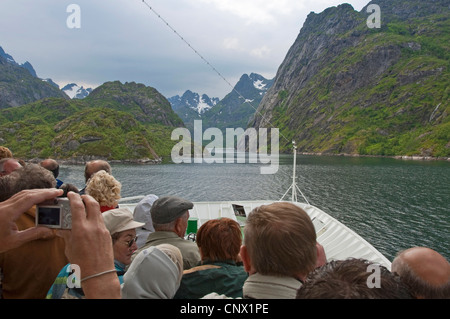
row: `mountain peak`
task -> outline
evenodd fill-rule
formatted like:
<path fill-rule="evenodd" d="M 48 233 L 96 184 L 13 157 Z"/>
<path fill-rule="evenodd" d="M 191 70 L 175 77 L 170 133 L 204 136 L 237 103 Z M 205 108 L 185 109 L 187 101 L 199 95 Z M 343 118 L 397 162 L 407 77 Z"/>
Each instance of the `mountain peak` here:
<path fill-rule="evenodd" d="M 168 99 L 171 105 L 175 112 L 185 109 L 189 109 L 196 112 L 199 116 L 209 110 L 219 102 L 219 98 L 211 98 L 206 94 L 201 95 L 190 90 L 186 90 L 182 96 L 177 95 L 172 97 Z"/>
<path fill-rule="evenodd" d="M 268 90 L 268 88 L 272 85 L 273 81 L 274 80 L 269 80 L 265 78 L 261 75 L 256 73 L 251 73 L 249 76 L 249 78 L 253 81 L 253 85 L 257 90 L 264 91 L 264 92 Z"/>
<path fill-rule="evenodd" d="M 1 46 L 0 47 L 0 57 L 4 58 L 5 59 L 7 63 L 17 66 L 21 67 L 27 70 L 33 77 L 37 78 L 37 76 L 36 72 L 30 62 L 26 61 L 25 63 L 21 64 L 17 63 L 13 57 L 5 52 Z"/>
<path fill-rule="evenodd" d="M 171 104 L 173 109 L 183 121 L 185 125 L 188 129 L 193 129 L 193 121 L 200 118 L 204 123 L 204 127 L 216 127 L 222 129 L 229 127 L 246 127 L 248 121 L 255 111 L 259 103 L 268 89 L 272 86 L 273 80 L 269 80 L 256 73 L 243 74 L 230 93 L 228 93 L 221 101 L 217 98 L 210 98 L 205 94 L 200 95 L 188 90 L 181 96 L 177 95 L 168 99 Z"/>
<path fill-rule="evenodd" d="M 127 82 L 123 84 L 119 81 L 113 81 L 111 82 L 106 82 L 92 91 L 86 99 L 90 103 L 100 103 L 109 108 L 132 113 L 137 120 L 144 123 L 155 124 L 161 124 L 173 127 L 178 127 L 183 124 L 182 120 L 176 115 L 167 99 L 154 88 L 141 83 Z"/>
<path fill-rule="evenodd" d="M 87 88 L 86 90 L 83 86 L 79 87 L 76 83 L 70 83 L 63 87 L 61 90 L 65 93 L 72 99 L 82 99 L 86 97 L 92 92 L 92 88 Z"/>
<path fill-rule="evenodd" d="M 51 85 L 50 81 L 38 78 L 34 69 L 30 63 L 18 64 L 12 56 L 8 54 L 0 46 L 0 109 L 19 106 L 28 103 L 47 97 L 60 97 L 67 98 L 67 96 L 56 87 Z"/>
<path fill-rule="evenodd" d="M 239 96 L 240 99 L 245 98 L 245 101 L 254 101 L 255 99 L 259 101 L 265 93 L 271 86 L 274 80 L 269 80 L 260 75 L 256 73 L 252 73 L 249 75 L 244 73 L 236 84 L 233 91 L 224 97 L 223 101 L 236 98 Z"/>
<path fill-rule="evenodd" d="M 3 57 L 6 61 L 6 62 L 14 64 L 18 65 L 17 64 L 17 63 L 12 56 L 6 53 L 0 45 L 0 57 Z"/>

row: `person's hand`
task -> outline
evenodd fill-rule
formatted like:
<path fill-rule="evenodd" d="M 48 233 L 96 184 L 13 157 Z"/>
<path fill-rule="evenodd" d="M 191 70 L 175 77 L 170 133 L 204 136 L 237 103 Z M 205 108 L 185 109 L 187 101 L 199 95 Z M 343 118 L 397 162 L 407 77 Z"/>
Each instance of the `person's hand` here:
<path fill-rule="evenodd" d="M 59 231 L 59 235 L 65 238 L 66 246 L 66 254 L 71 264 L 75 264 L 80 267 L 81 279 L 115 269 L 112 242 L 111 236 L 104 223 L 98 202 L 95 199 L 88 195 L 81 196 L 73 192 L 69 192 L 67 196 L 69 200 L 72 214 L 72 229 Z M 116 272 L 111 272 L 100 276 L 91 278 L 82 283 L 83 292 L 87 298 L 120 298 L 120 284 Z"/>
<path fill-rule="evenodd" d="M 34 227 L 21 231 L 19 231 L 15 221 L 25 212 L 35 205 L 47 200 L 53 199 L 63 194 L 62 190 L 56 189 L 35 189 L 31 190 L 25 190 L 16 194 L 7 200 L 0 203 L 0 252 L 2 252 L 19 247 L 23 244 L 33 240 L 55 236 L 51 229 L 44 227 Z"/>

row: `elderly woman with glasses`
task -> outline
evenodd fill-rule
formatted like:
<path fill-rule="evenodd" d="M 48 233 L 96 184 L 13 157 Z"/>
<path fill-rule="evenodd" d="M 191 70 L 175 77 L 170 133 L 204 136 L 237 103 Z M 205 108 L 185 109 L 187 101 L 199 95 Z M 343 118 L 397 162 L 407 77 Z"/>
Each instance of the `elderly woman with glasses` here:
<path fill-rule="evenodd" d="M 106 227 L 111 235 L 113 248 L 115 269 L 104 272 L 105 273 L 116 271 L 121 285 L 123 282 L 123 277 L 126 268 L 131 262 L 131 256 L 137 249 L 136 238 L 136 228 L 141 227 L 145 224 L 134 221 L 132 212 L 126 208 L 118 208 L 106 211 L 102 214 Z M 83 298 L 84 296 L 80 283 L 80 278 L 76 278 L 78 269 L 68 264 L 61 270 L 54 283 L 47 294 L 47 299 L 76 298 Z M 79 269 L 81 281 L 88 280 L 90 276 L 85 276 L 82 269 Z"/>

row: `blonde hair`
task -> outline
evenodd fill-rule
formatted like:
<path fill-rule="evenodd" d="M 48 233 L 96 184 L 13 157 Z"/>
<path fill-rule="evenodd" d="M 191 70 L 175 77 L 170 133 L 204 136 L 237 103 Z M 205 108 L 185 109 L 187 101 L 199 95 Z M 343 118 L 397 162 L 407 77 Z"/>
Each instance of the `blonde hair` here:
<path fill-rule="evenodd" d="M 117 206 L 118 202 L 121 197 L 121 183 L 111 175 L 102 169 L 91 176 L 87 183 L 86 188 L 86 194 L 91 196 L 99 202 L 100 206 Z"/>
<path fill-rule="evenodd" d="M 5 158 L 13 158 L 13 154 L 12 153 L 7 147 L 1 146 L 0 147 L 0 159 Z"/>
<path fill-rule="evenodd" d="M 244 230 L 244 245 L 246 246 L 252 265 L 258 273 L 263 275 L 286 276 L 296 277 L 299 274 L 307 275 L 315 266 L 317 256 L 316 241 L 316 233 L 314 227 L 310 218 L 305 211 L 295 204 L 284 202 L 278 202 L 268 205 L 263 205 L 254 209 L 248 216 Z"/>

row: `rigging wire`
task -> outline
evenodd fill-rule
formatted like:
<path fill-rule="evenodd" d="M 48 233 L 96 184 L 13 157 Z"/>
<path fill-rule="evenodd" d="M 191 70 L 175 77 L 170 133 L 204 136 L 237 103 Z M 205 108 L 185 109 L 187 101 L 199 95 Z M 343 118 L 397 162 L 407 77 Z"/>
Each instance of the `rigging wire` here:
<path fill-rule="evenodd" d="M 251 103 L 238 91 L 235 88 L 208 60 L 204 58 L 202 54 L 197 50 L 179 33 L 151 6 L 144 0 L 141 1 L 149 8 L 149 10 L 153 13 L 169 28 L 173 31 L 175 35 L 179 37 L 189 48 L 193 50 L 194 53 L 200 57 L 200 59 L 204 61 L 219 77 L 223 79 L 238 96 L 243 99 L 245 103 L 249 104 L 262 118 L 261 123 L 267 122 L 270 126 L 271 125 L 270 121 L 265 119 L 265 115 L 258 111 L 256 107 Z M 285 140 L 290 141 L 279 131 L 280 136 L 282 136 Z"/>
<path fill-rule="evenodd" d="M 180 34 L 176 30 L 157 12 L 144 0 L 141 1 L 149 8 L 149 10 L 153 13 L 169 28 L 173 31 L 176 36 L 177 36 L 197 55 L 221 78 L 225 81 L 238 96 L 244 100 L 244 103 L 248 103 L 262 118 L 261 123 L 265 121 L 272 126 L 269 120 L 266 120 L 264 115 L 260 112 L 238 91 L 235 88 L 211 63 L 206 59 Z M 297 147 L 295 141 L 292 141 L 293 145 L 294 156 L 293 177 L 293 183 L 286 193 L 283 195 L 282 200 L 289 190 L 292 189 L 292 201 L 297 201 L 297 197 L 296 193 L 297 189 L 308 204 L 309 204 L 308 200 L 298 187 L 296 184 L 295 175 L 296 165 L 295 160 Z M 286 141 L 290 142 L 280 131 L 279 133 Z"/>

